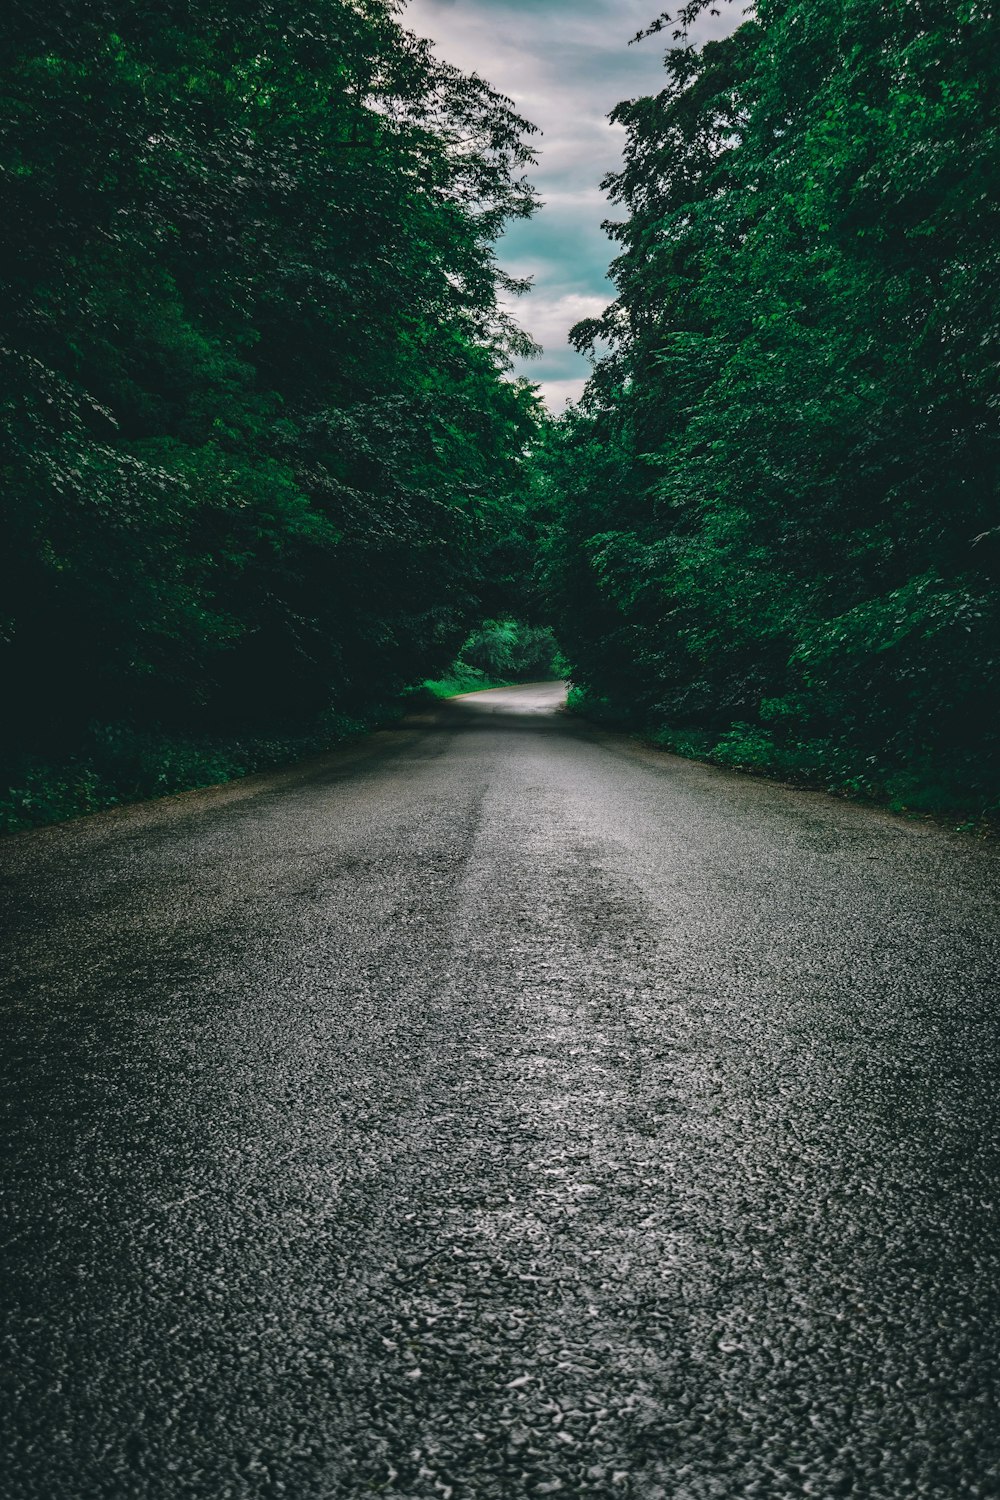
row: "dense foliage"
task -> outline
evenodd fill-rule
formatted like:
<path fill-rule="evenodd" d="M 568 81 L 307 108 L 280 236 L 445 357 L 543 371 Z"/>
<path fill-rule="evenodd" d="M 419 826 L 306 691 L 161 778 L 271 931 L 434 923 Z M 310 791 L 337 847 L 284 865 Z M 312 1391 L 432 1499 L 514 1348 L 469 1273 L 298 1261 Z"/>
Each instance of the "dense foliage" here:
<path fill-rule="evenodd" d="M 603 317 L 575 329 L 577 344 L 599 356 L 583 403 L 555 429 L 544 466 L 555 522 L 548 565 L 561 642 L 584 695 L 733 763 L 807 772 L 847 786 L 887 790 L 904 802 L 998 804 L 1000 785 L 997 671 L 1000 652 L 1000 517 L 997 506 L 1000 255 L 1000 55 L 992 0 L 763 0 L 730 38 L 695 49 L 682 39 L 667 53 L 664 91 L 617 108 L 628 137 L 623 170 L 609 182 L 624 219 L 614 226 L 617 299 Z"/>
<path fill-rule="evenodd" d="M 460 652 L 460 661 L 490 677 L 512 681 L 549 680 L 558 674 L 557 647 L 552 631 L 547 627 L 530 625 L 511 619 L 487 621 L 470 635 Z"/>
<path fill-rule="evenodd" d="M 496 580 L 519 545 L 509 499 L 536 416 L 531 389 L 503 377 L 521 337 L 497 304 L 508 282 L 491 249 L 506 219 L 531 212 L 529 126 L 487 85 L 444 64 L 399 25 L 396 0 L 164 0 L 154 5 L 107 0 L 16 0 L 0 22 L 3 434 L 0 535 L 0 649 L 7 762 L 112 731 L 230 733 L 237 725 L 302 722 L 327 707 L 358 714 L 449 661 L 474 620 L 496 610 Z"/>

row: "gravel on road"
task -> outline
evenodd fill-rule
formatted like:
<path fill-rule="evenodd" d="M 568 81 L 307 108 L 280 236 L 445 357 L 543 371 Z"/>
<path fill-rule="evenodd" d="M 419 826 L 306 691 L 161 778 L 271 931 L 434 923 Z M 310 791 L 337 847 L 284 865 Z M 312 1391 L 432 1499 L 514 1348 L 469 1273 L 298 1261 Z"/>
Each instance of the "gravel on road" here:
<path fill-rule="evenodd" d="M 3 1095 L 8 1142 L 3 1205 L 3 1500 L 355 1500 L 508 1500 L 547 1495 L 683 1500 L 1000 1498 L 996 1376 L 1000 1351 L 998 845 L 653 752 L 557 713 L 563 690 L 550 683 L 461 698 L 291 771 L 11 838 L 0 844 L 5 929 Z"/>

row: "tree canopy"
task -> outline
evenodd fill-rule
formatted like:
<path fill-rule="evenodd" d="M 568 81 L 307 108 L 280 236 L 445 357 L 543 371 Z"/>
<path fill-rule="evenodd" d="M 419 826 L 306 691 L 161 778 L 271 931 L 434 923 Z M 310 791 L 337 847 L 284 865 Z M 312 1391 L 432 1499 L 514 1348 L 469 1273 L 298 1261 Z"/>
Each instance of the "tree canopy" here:
<path fill-rule="evenodd" d="M 614 115 L 628 132 L 623 169 L 607 182 L 622 217 L 614 223 L 616 299 L 601 318 L 578 325 L 573 337 L 597 361 L 584 399 L 553 432 L 544 471 L 554 517 L 548 567 L 561 642 L 584 691 L 648 723 L 698 739 L 735 763 L 820 772 L 846 785 L 894 787 L 902 797 L 933 785 L 995 804 L 1000 794 L 1000 740 L 996 688 L 1000 631 L 1000 518 L 997 507 L 1000 242 L 999 60 L 993 4 L 952 0 L 933 7 L 897 0 L 763 0 L 729 38 L 696 48 L 681 34 L 667 53 L 662 93 L 621 103 Z"/>
<path fill-rule="evenodd" d="M 384 699 L 447 661 L 481 613 L 489 550 L 505 545 L 505 507 L 537 419 L 532 389 L 507 378 L 511 355 L 526 343 L 500 303 L 515 286 L 499 267 L 493 245 L 506 220 L 531 213 L 531 126 L 489 85 L 442 62 L 401 24 L 394 0 L 160 0 L 155 5 L 102 0 L 15 0 L 0 24 L 0 127 L 3 143 L 0 341 L 3 375 L 0 649 L 8 735 L 16 745 L 48 743 L 93 721 L 209 727 Z"/>
<path fill-rule="evenodd" d="M 7 759 L 77 742 L 97 725 L 227 734 L 239 725 L 305 722 L 329 706 L 354 714 L 445 668 L 478 621 L 554 623 L 579 692 L 613 712 L 718 758 L 916 798 L 1000 804 L 998 438 L 1000 67 L 993 0 L 762 0 L 728 38 L 695 48 L 685 34 L 702 0 L 653 21 L 648 34 L 671 37 L 660 94 L 622 102 L 613 116 L 627 132 L 623 166 L 607 183 L 616 206 L 613 304 L 572 335 L 595 362 L 584 400 L 557 423 L 542 423 L 534 389 L 509 374 L 528 342 L 503 308 L 518 286 L 499 267 L 495 245 L 506 221 L 532 213 L 532 127 L 486 82 L 447 65 L 402 25 L 397 0 L 165 0 L 156 6 L 110 0 L 15 0 L 0 20 L 2 495 L 0 503 L 0 657 Z"/>

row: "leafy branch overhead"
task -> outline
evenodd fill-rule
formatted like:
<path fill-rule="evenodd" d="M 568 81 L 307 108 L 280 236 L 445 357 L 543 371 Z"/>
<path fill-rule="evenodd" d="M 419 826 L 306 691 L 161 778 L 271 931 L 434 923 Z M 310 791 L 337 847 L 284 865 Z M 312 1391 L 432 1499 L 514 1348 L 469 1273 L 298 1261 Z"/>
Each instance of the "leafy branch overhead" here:
<path fill-rule="evenodd" d="M 524 339 L 501 302 L 513 286 L 498 266 L 493 245 L 506 220 L 531 214 L 532 127 L 489 85 L 437 60 L 426 42 L 406 32 L 390 0 L 56 4 L 17 1 L 0 22 L 0 123 L 4 143 L 1 343 L 4 363 L 4 497 L 0 514 L 4 676 L 10 755 L 106 721 L 213 729 L 251 720 L 302 719 L 331 703 L 360 710 L 445 665 L 482 612 L 490 558 L 537 414 L 533 394 L 505 376 Z"/>
<path fill-rule="evenodd" d="M 919 800 L 999 802 L 1000 736 L 996 690 L 1000 653 L 1000 552 L 997 547 L 1000 183 L 1000 59 L 991 7 L 950 0 L 932 9 L 895 0 L 764 0 L 728 38 L 694 47 L 686 34 L 699 6 L 680 11 L 660 94 L 621 103 L 613 115 L 628 133 L 623 166 L 606 184 L 621 214 L 611 225 L 617 298 L 601 317 L 579 324 L 572 337 L 597 360 L 585 397 L 549 442 L 546 484 L 557 499 L 548 567 L 563 648 L 586 692 L 662 732 L 729 747 L 721 757 Z M 673 24 L 662 15 L 648 35 Z"/>

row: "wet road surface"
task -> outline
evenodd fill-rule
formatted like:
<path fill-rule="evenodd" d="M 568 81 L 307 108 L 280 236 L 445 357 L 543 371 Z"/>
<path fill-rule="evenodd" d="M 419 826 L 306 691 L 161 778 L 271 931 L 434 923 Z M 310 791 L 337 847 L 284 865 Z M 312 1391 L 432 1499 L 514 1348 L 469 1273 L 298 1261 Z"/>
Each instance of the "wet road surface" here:
<path fill-rule="evenodd" d="M 4 1205 L 4 1497 L 99 1497 L 486 1500 L 553 1494 L 679 1500 L 1000 1496 L 1000 1421 L 995 1407 L 1000 1311 L 997 845 L 663 756 L 559 716 L 552 686 L 477 694 L 289 772 L 7 840 L 0 848 L 7 940 L 3 1101 L 9 1138 Z"/>

